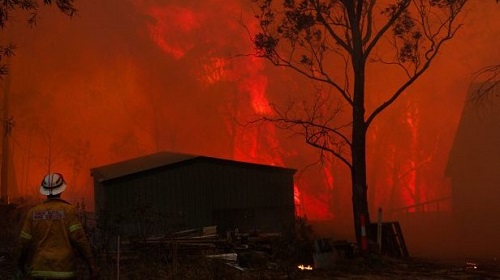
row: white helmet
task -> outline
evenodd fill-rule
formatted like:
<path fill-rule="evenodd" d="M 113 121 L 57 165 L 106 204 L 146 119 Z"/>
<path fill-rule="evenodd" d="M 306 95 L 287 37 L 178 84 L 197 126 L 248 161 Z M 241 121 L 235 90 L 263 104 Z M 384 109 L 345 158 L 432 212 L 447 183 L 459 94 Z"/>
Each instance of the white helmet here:
<path fill-rule="evenodd" d="M 66 188 L 66 183 L 61 174 L 59 173 L 50 173 L 45 176 L 41 183 L 40 189 L 40 193 L 43 195 L 56 195 L 62 193 Z"/>

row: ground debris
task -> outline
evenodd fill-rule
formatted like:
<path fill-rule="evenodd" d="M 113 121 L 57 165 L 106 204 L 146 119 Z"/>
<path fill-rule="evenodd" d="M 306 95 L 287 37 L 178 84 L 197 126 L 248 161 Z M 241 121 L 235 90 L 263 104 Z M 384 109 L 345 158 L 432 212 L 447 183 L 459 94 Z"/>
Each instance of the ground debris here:
<path fill-rule="evenodd" d="M 374 257 L 375 260 L 369 260 L 365 259 L 342 265 L 334 269 L 322 271 L 315 271 L 306 276 L 295 279 L 309 279 L 313 280 L 326 279 L 412 279 L 416 280 L 433 279 L 500 279 L 500 267 L 495 267 L 491 266 L 484 270 L 479 269 L 475 270 L 466 269 L 465 265 L 459 263 L 449 264 L 426 260 L 409 258 L 407 259 L 395 259 L 378 257 Z"/>

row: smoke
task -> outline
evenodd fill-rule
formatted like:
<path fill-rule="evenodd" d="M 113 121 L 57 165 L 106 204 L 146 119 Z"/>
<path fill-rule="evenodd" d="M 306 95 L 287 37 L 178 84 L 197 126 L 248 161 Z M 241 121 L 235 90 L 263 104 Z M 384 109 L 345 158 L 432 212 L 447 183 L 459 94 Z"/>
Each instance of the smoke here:
<path fill-rule="evenodd" d="M 202 1 L 158 0 L 102 1 L 90 0 L 78 2 L 78 14 L 70 20 L 53 9 L 44 8 L 36 27 L 31 29 L 19 17 L 3 34 L 3 40 L 15 42 L 18 47 L 11 66 L 10 111 L 15 120 L 12 145 L 18 195 L 36 196 L 39 181 L 48 170 L 62 172 L 70 184 L 67 195 L 70 200 L 77 201 L 83 197 L 91 206 L 93 192 L 89 169 L 95 167 L 163 150 L 205 155 L 291 167 L 299 170 L 296 180 L 301 212 L 313 219 L 332 219 L 349 228 L 351 217 L 349 171 L 339 161 L 308 167 L 318 159 L 317 151 L 305 145 L 303 140 L 269 125 L 258 128 L 241 127 L 240 123 L 253 114 L 271 114 L 269 103 L 284 104 L 294 96 L 301 96 L 312 88 L 311 83 L 286 70 L 274 68 L 265 61 L 242 55 L 253 52 L 250 33 L 257 31 L 249 1 L 233 1 L 211 0 Z M 382 208 L 389 210 L 451 196 L 451 185 L 444 173 L 472 74 L 481 67 L 499 62 L 498 22 L 495 17 L 500 5 L 476 2 L 470 5 L 466 22 L 453 41 L 446 46 L 431 69 L 405 95 L 374 122 L 369 132 L 369 194 L 372 209 Z M 367 88 L 371 94 L 369 107 L 384 99 L 376 94 L 399 83 L 394 74 L 372 70 Z M 449 200 L 440 210 L 449 211 L 451 207 Z M 431 207 L 424 211 L 437 211 Z"/>

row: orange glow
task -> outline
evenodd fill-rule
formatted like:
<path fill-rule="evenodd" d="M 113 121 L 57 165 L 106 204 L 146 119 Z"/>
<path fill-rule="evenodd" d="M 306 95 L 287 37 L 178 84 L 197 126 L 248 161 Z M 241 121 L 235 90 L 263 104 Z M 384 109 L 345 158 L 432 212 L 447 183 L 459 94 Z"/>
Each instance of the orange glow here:
<path fill-rule="evenodd" d="M 300 191 L 296 183 L 294 185 L 294 202 L 296 207 L 295 209 L 295 213 L 297 217 L 304 217 L 305 215 L 304 211 L 302 208 L 303 205 L 301 201 L 301 196 Z"/>
<path fill-rule="evenodd" d="M 227 59 L 222 58 L 218 57 L 209 57 L 206 62 L 202 63 L 202 73 L 199 78 L 202 83 L 212 85 L 218 82 L 227 81 L 230 79 L 230 74 L 228 68 L 228 64 Z"/>
<path fill-rule="evenodd" d="M 198 1 L 104 1 L 90 0 L 79 3 L 80 15 L 71 20 L 52 14 L 42 18 L 34 30 L 24 26 L 15 26 L 6 36 L 18 45 L 19 51 L 13 59 L 11 91 L 12 113 L 16 122 L 11 143 L 17 192 L 21 195 L 38 197 L 36 188 L 51 163 L 51 169 L 63 172 L 72 187 L 67 190 L 67 199 L 73 202 L 85 197 L 87 206 L 92 207 L 92 183 L 88 170 L 94 167 L 164 150 L 206 155 L 294 168 L 298 169 L 294 194 L 298 214 L 313 219 L 351 219 L 350 175 L 348 169 L 334 159 L 329 159 L 320 167 L 308 168 L 318 157 L 317 151 L 306 145 L 301 137 L 293 137 L 269 124 L 256 127 L 240 125 L 252 115 L 272 116 L 273 112 L 270 103 L 284 106 L 292 98 L 298 100 L 310 91 L 309 82 L 287 70 L 275 68 L 262 60 L 246 55 L 254 50 L 244 25 L 252 33 L 256 31 L 256 21 L 246 2 L 214 0 Z M 390 108 L 374 121 L 368 132 L 368 193 L 372 210 L 381 207 L 388 211 L 451 196 L 450 182 L 443 176 L 448 154 L 455 134 L 471 72 L 500 59 L 495 40 L 500 22 L 496 19 L 500 5 L 471 6 L 470 19 L 445 49 L 431 70 Z M 382 99 L 381 92 L 399 85 L 398 72 L 383 71 L 370 65 L 367 69 L 367 110 L 372 109 Z M 450 211 L 450 203 L 445 206 L 428 205 L 423 208 L 408 208 L 409 211 Z"/>
<path fill-rule="evenodd" d="M 202 14 L 195 14 L 193 10 L 182 7 L 169 5 L 167 6 L 157 6 L 149 7 L 147 13 L 153 18 L 153 22 L 148 24 L 151 37 L 156 44 L 164 51 L 175 58 L 179 59 L 184 56 L 187 51 L 194 47 L 195 43 L 187 41 L 180 41 L 175 38 L 175 34 L 191 34 L 192 31 L 199 27 L 200 23 L 199 21 L 202 20 Z"/>
<path fill-rule="evenodd" d="M 267 78 L 263 76 L 259 76 L 252 84 L 246 85 L 241 85 L 251 94 L 251 103 L 253 110 L 257 113 L 261 115 L 268 115 L 272 113 L 272 111 L 268 103 L 267 99 L 265 95 L 265 91 L 267 83 Z"/>
<path fill-rule="evenodd" d="M 406 114 L 405 123 L 408 128 L 409 132 L 409 147 L 408 145 L 409 153 L 408 161 L 405 167 L 406 169 L 405 174 L 400 175 L 405 178 L 403 181 L 406 186 L 406 191 L 403 197 L 405 205 L 413 205 L 419 202 L 419 200 L 416 188 L 417 184 L 417 165 L 416 161 L 418 160 L 416 157 L 418 141 L 417 137 L 418 125 L 418 109 L 410 108 L 409 107 L 405 113 Z"/>
<path fill-rule="evenodd" d="M 302 194 L 301 200 L 304 205 L 304 216 L 309 219 L 316 220 L 333 220 L 334 217 L 333 214 L 329 208 L 329 204 L 328 202 L 329 196 L 325 194 L 313 196 L 306 194 Z"/>

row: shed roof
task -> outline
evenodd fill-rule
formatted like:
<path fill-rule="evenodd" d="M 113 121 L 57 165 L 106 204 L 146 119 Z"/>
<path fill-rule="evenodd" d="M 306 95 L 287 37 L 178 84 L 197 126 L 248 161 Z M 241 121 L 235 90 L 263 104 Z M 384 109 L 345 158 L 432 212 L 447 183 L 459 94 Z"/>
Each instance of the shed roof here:
<path fill-rule="evenodd" d="M 115 163 L 110 164 L 94 168 L 91 169 L 91 176 L 101 182 L 141 172 L 152 169 L 197 159 L 200 160 L 204 160 L 216 162 L 221 162 L 240 165 L 268 168 L 289 172 L 293 174 L 297 170 L 289 168 L 238 161 L 204 156 L 164 151 Z"/>

